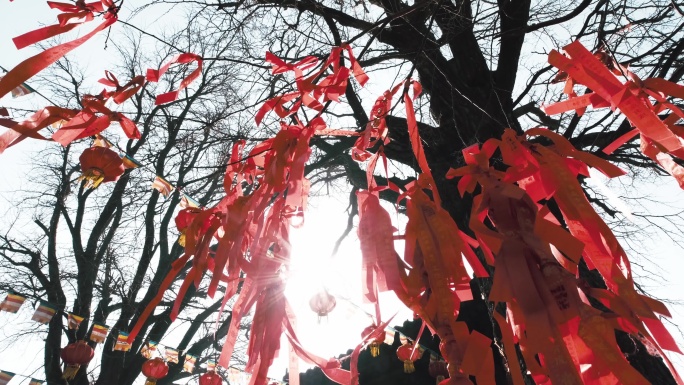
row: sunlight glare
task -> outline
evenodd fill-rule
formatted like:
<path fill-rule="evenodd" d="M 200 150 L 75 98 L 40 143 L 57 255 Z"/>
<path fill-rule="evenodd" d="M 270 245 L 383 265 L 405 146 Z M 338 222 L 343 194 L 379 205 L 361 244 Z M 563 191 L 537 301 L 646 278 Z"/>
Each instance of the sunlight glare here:
<path fill-rule="evenodd" d="M 369 304 L 364 304 L 362 300 L 361 275 L 361 254 L 355 227 L 342 243 L 336 256 L 331 255 L 335 243 L 344 230 L 347 222 L 347 217 L 342 204 L 331 198 L 316 198 L 317 206 L 306 213 L 306 220 L 300 228 L 292 229 L 290 235 L 292 248 L 290 268 L 286 275 L 287 280 L 285 294 L 297 317 L 296 324 L 299 339 L 307 350 L 326 359 L 346 353 L 348 349 L 352 349 L 360 342 L 363 329 L 373 323 L 371 316 L 374 308 Z M 391 293 L 380 293 L 380 302 L 383 321 L 396 314 L 391 324 L 399 324 L 412 317 L 412 313 Z M 317 314 L 309 307 L 309 299 L 321 290 L 326 290 L 336 298 L 337 304 L 330 314 L 319 321 Z M 288 352 L 286 340 L 283 339 L 279 358 L 275 362 L 270 375 L 279 379 L 287 366 Z M 300 362 L 300 371 L 306 370 L 310 365 Z"/>

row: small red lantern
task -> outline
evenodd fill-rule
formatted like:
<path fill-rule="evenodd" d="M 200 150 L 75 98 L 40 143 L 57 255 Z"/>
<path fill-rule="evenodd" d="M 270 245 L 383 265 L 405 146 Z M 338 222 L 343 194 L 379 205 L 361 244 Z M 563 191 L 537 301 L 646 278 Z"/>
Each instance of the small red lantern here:
<path fill-rule="evenodd" d="M 73 380 L 77 373 L 81 365 L 85 365 L 89 363 L 94 356 L 94 350 L 84 341 L 77 341 L 68 345 L 62 349 L 60 356 L 66 365 L 66 366 L 63 372 L 63 379 L 69 380 Z"/>
<path fill-rule="evenodd" d="M 195 218 L 201 211 L 199 208 L 189 207 L 179 211 L 179 212 L 175 219 L 176 226 L 180 234 L 178 241 L 179 245 L 185 246 L 186 232 L 187 228 L 191 225 Z"/>
<path fill-rule="evenodd" d="M 377 357 L 380 353 L 380 346 L 384 341 L 384 333 L 383 335 L 373 338 L 368 346 L 372 357 Z M 368 336 L 372 334 L 372 333 L 376 331 L 377 327 L 376 325 L 371 325 L 363 330 L 362 337 Z"/>
<path fill-rule="evenodd" d="M 323 317 L 328 315 L 336 306 L 336 299 L 325 290 L 322 290 L 314 295 L 309 302 L 310 307 L 313 311 L 317 313 L 319 320 Z"/>
<path fill-rule="evenodd" d="M 85 180 L 85 188 L 96 188 L 103 182 L 117 181 L 125 170 L 123 162 L 120 156 L 115 152 L 105 147 L 96 146 L 86 149 L 79 157 L 82 173 L 80 180 Z"/>
<path fill-rule="evenodd" d="M 222 379 L 219 375 L 212 371 L 206 373 L 199 377 L 199 384 L 202 385 L 222 385 L 223 383 Z"/>
<path fill-rule="evenodd" d="M 147 378 L 145 385 L 154 385 L 156 381 L 166 376 L 169 370 L 168 366 L 165 361 L 161 358 L 157 357 L 158 358 L 151 359 L 145 362 L 142 367 L 142 372 Z"/>
<path fill-rule="evenodd" d="M 428 370 L 430 375 L 436 378 L 436 384 L 438 384 L 445 379 L 449 377 L 449 374 L 447 366 L 447 362 L 439 360 L 431 360 Z"/>
<path fill-rule="evenodd" d="M 400 360 L 404 362 L 404 373 L 411 373 L 415 372 L 415 368 L 414 363 L 420 357 L 420 353 L 417 348 L 414 354 L 414 345 L 410 342 L 406 344 L 399 347 L 397 351 L 397 355 Z"/>

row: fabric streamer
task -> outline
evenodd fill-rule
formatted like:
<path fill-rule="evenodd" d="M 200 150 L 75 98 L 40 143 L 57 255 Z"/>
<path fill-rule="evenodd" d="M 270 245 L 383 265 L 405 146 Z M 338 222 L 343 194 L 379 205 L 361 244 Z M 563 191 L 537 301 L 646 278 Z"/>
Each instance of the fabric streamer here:
<path fill-rule="evenodd" d="M 471 230 L 485 233 L 477 237 L 482 247 L 488 249 L 495 259 L 496 272 L 489 298 L 494 301 L 506 302 L 508 319 L 495 315 L 506 344 L 518 342 L 535 383 L 600 384 L 610 383 L 641 384 L 648 383 L 625 359 L 614 338 L 614 318 L 591 307 L 588 296 L 599 298 L 595 288 L 588 292 L 576 281 L 577 264 L 581 256 L 601 273 L 609 288 L 607 299 L 621 298 L 621 304 L 603 303 L 623 319 L 618 329 L 646 336 L 656 346 L 677 349 L 655 314 L 668 312 L 659 302 L 635 293 L 626 256 L 610 231 L 586 200 L 576 178 L 579 173 L 588 174 L 588 164 L 610 177 L 623 175 L 621 170 L 602 159 L 576 150 L 561 136 L 544 129 L 527 130 L 527 136 L 544 136 L 555 144 L 549 148 L 526 141 L 511 130 L 506 131 L 501 141 L 492 139 L 480 146 L 475 145 L 463 150 L 467 166 L 448 172 L 447 177 L 458 177 L 460 193 L 474 192 L 475 182 L 481 186 L 481 194 L 475 197 L 471 219 Z M 557 226 L 548 209 L 533 201 L 554 198 L 560 208 L 570 233 Z M 489 159 L 498 148 L 509 168 L 505 173 L 490 168 Z M 509 363 L 517 359 L 509 346 L 504 350 Z M 666 360 L 678 382 L 682 383 L 670 363 Z M 534 355 L 539 356 L 539 365 L 534 364 Z M 495 228 L 490 231 L 484 220 Z"/>
<path fill-rule="evenodd" d="M 158 82 L 161 76 L 163 76 L 169 69 L 172 64 L 187 64 L 193 62 L 197 62 L 197 68 L 191 72 L 188 76 L 183 79 L 177 89 L 163 94 L 157 95 L 155 102 L 156 105 L 159 105 L 171 102 L 177 100 L 179 92 L 186 88 L 201 75 L 203 60 L 200 56 L 192 53 L 184 53 L 175 56 L 158 70 L 148 69 L 146 77 L 147 81 L 154 82 Z"/>
<path fill-rule="evenodd" d="M 251 328 L 246 371 L 252 374 L 249 384 L 262 385 L 268 383 L 267 371 L 280 349 L 280 339 L 287 316 L 287 304 L 283 294 L 284 286 L 282 271 L 287 271 L 290 257 L 289 229 L 302 219 L 306 208 L 309 189 L 304 167 L 311 154 L 310 141 L 318 132 L 326 132 L 327 126 L 319 116 L 304 124 L 294 116 L 291 124 L 281 123 L 280 129 L 274 137 L 255 146 L 246 157 L 240 156 L 245 144 L 241 140 L 234 144 L 224 179 L 225 198 L 214 207 L 202 209 L 194 209 L 179 222 L 185 237 L 185 255 L 175 262 L 159 289 L 159 293 L 137 319 L 128 337 L 129 342 L 146 330 L 149 317 L 167 289 L 181 271 L 187 271 L 172 309 L 171 318 L 175 318 L 180 310 L 180 303 L 191 285 L 197 287 L 206 273 L 212 273 L 208 291 L 209 296 L 215 295 L 219 284 L 223 281 L 227 286 L 220 313 L 230 298 L 237 294 L 237 298 L 232 307 L 231 321 L 218 364 L 224 367 L 229 366 L 242 317 L 254 307 L 254 316 Z M 338 77 L 323 85 L 299 81 L 302 88 L 295 96 L 283 98 L 288 100 L 301 99 L 303 93 L 325 97 L 327 88 L 335 88 L 346 80 Z M 273 64 L 275 72 L 306 70 L 316 63 L 312 58 L 291 66 L 269 54 L 268 59 Z M 179 56 L 168 63 L 158 71 L 148 70 L 148 81 L 157 81 L 171 63 L 198 60 L 195 56 Z M 289 334 L 293 351 L 302 358 L 319 360 L 303 351 L 292 330 Z M 330 368 L 326 373 L 348 384 L 352 376 Z M 285 111 L 284 104 L 266 101 L 267 108 Z M 210 253 L 209 245 L 214 241 L 218 242 L 216 250 Z M 244 193 L 244 186 L 251 186 L 249 195 Z M 338 74 L 344 73 L 340 66 Z"/>
<path fill-rule="evenodd" d="M 555 50 L 549 54 L 548 62 L 566 74 L 566 88 L 571 90 L 573 85 L 578 83 L 587 87 L 593 92 L 580 96 L 568 91 L 569 99 L 561 102 L 545 106 L 543 111 L 551 115 L 573 110 L 580 114 L 590 105 L 595 108 L 608 107 L 614 110 L 619 109 L 621 114 L 625 116 L 635 128 L 621 136 L 602 150 L 609 155 L 640 134 L 642 153 L 657 163 L 675 178 L 680 186 L 684 189 L 684 169 L 673 160 L 671 155 L 684 160 L 684 129 L 675 123 L 680 119 L 684 119 L 684 112 L 676 105 L 668 101 L 667 97 L 684 99 L 684 86 L 659 78 L 641 79 L 627 68 L 600 53 L 592 54 L 578 40 L 563 48 L 567 57 Z M 624 83 L 616 77 L 625 74 L 627 79 Z M 660 114 L 665 115 L 664 119 L 660 119 Z"/>
<path fill-rule="evenodd" d="M 20 48 L 25 46 L 72 29 L 80 24 L 62 24 L 74 17 L 89 19 L 93 11 L 104 12 L 104 21 L 90 32 L 77 39 L 50 48 L 25 60 L 9 71 L 0 81 L 0 97 L 5 95 L 74 49 L 80 46 L 101 31 L 114 24 L 117 20 L 117 13 L 118 9 L 114 4 L 113 0 L 103 0 L 99 2 L 89 3 L 84 7 L 75 6 L 76 13 L 72 12 L 71 4 L 65 3 L 47 2 L 54 8 L 68 11 L 62 18 L 59 25 L 42 28 L 34 32 L 15 38 L 15 44 Z M 59 6 L 52 6 L 59 3 Z"/>

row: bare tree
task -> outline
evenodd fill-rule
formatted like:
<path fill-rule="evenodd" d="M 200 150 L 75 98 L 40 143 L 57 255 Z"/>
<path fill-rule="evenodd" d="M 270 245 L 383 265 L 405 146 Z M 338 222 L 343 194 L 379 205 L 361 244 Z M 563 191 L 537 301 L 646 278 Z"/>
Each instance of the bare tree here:
<path fill-rule="evenodd" d="M 443 199 L 442 204 L 461 228 L 468 228 L 471 201 L 468 195 L 461 199 L 455 183 L 445 178 L 448 168 L 463 166 L 461 149 L 499 136 L 509 127 L 521 134 L 530 127 L 542 124 L 563 135 L 576 147 L 606 157 L 599 151 L 632 127 L 628 121 L 611 111 L 599 110 L 585 114 L 564 114 L 561 118 L 545 116 L 540 105 L 558 100 L 561 89 L 551 83 L 557 72 L 545 63 L 547 52 L 580 38 L 591 50 L 601 50 L 616 61 L 625 64 L 642 77 L 657 76 L 676 82 L 683 76 L 681 5 L 670 1 L 642 2 L 584 1 L 572 4 L 553 1 L 462 1 L 428 0 L 423 1 L 379 0 L 346 2 L 318 0 L 281 1 L 263 0 L 254 2 L 217 3 L 207 2 L 205 11 L 215 14 L 217 20 L 241 20 L 247 15 L 258 15 L 260 21 L 268 20 L 269 35 L 256 37 L 245 51 L 251 58 L 268 49 L 281 57 L 295 60 L 305 55 L 326 52 L 326 47 L 349 43 L 358 48 L 357 58 L 371 75 L 380 78 L 381 89 L 388 89 L 399 80 L 413 76 L 420 80 L 425 95 L 419 112 L 422 123 L 419 128 L 427 159 Z M 355 141 L 352 137 L 333 140 L 315 140 L 318 158 L 312 162 L 311 170 L 323 165 L 357 188 L 366 188 L 364 171 L 350 159 L 349 151 Z M 392 181 L 401 186 L 412 180 L 412 170 L 418 169 L 409 141 L 406 121 L 396 110 L 386 118 L 391 141 L 384 151 L 394 164 L 404 166 L 405 177 L 396 177 Z M 660 359 L 650 355 L 645 347 L 624 333 L 618 333 L 619 344 L 634 367 L 653 383 L 664 384 L 674 382 Z M 369 95 L 350 83 L 345 94 L 348 109 L 332 111 L 326 119 L 345 128 L 364 127 L 369 120 L 367 111 L 377 95 Z M 491 315 L 494 309 L 486 303 L 490 282 L 480 279 L 473 287 L 474 304 L 458 316 L 471 328 L 496 339 L 499 332 L 492 326 Z M 637 143 L 632 142 L 607 158 L 635 171 L 661 172 L 639 152 Z M 498 381 L 506 382 L 506 372 L 517 369 L 506 365 L 499 349 L 493 346 Z M 582 264 L 581 277 L 594 285 L 602 285 L 601 281 Z M 589 198 L 613 217 L 616 212 L 589 191 Z M 388 191 L 384 197 L 394 201 L 397 197 Z"/>
<path fill-rule="evenodd" d="M 4 272 L 0 290 L 21 292 L 31 301 L 46 300 L 61 311 L 49 323 L 44 346 L 44 362 L 47 381 L 51 384 L 63 383 L 60 351 L 66 343 L 86 339 L 94 323 L 110 325 L 111 331 L 104 345 L 104 353 L 79 372 L 73 383 L 131 384 L 139 374 L 145 358 L 139 355 L 112 350 L 119 331 L 125 331 L 157 293 L 172 264 L 184 253 L 173 221 L 183 195 L 193 197 L 202 205 L 213 204 L 222 185 L 223 173 L 230 144 L 239 139 L 247 139 L 240 113 L 248 107 L 244 94 L 235 84 L 243 70 L 229 62 L 213 61 L 206 65 L 200 79 L 175 102 L 160 106 L 154 106 L 154 97 L 162 88 L 175 86 L 192 68 L 179 67 L 171 70 L 167 81 L 154 90 L 151 82 L 120 108 L 136 122 L 141 132 L 141 138 L 113 148 L 140 162 L 142 168 L 128 169 L 117 181 L 92 189 L 78 179 L 81 173 L 78 156 L 93 140 L 87 140 L 64 147 L 51 145 L 39 154 L 32 172 L 36 177 L 26 189 L 15 194 L 16 204 L 22 215 L 4 228 L 0 240 L 0 271 Z M 123 82 L 142 73 L 147 66 L 160 66 L 175 53 L 169 46 L 182 46 L 208 57 L 226 55 L 231 48 L 232 30 L 213 37 L 198 24 L 189 24 L 164 36 L 165 44 L 152 51 L 142 50 L 140 46 L 153 44 L 133 28 L 119 36 L 112 49 L 122 58 L 109 69 Z M 174 326 L 175 333 L 181 337 L 175 348 L 198 357 L 197 367 L 212 357 L 230 322 L 230 311 L 226 312 L 217 329 L 212 328 L 221 300 L 207 305 L 205 287 L 189 291 L 181 305 L 180 326 Z M 82 108 L 81 101 L 85 95 L 99 93 L 103 85 L 88 83 L 77 63 L 64 58 L 34 86 L 64 107 Z M 143 328 L 146 340 L 138 339 L 131 345 L 131 352 L 138 352 L 147 340 L 158 341 L 171 330 L 169 294 L 164 302 L 166 309 L 150 318 Z M 177 189 L 165 198 L 150 187 L 155 175 L 167 178 Z M 191 375 L 182 371 L 183 359 L 173 366 L 164 381 L 168 383 Z M 86 318 L 77 331 L 66 329 L 66 311 Z M 122 143 L 116 134 L 104 134 L 111 143 Z M 36 330 L 35 323 L 16 336 Z M 14 110 L 13 115 L 18 119 L 24 111 Z M 66 330 L 67 341 L 62 338 Z"/>
<path fill-rule="evenodd" d="M 144 14 L 160 4 L 189 10 L 194 27 L 171 36 L 155 36 L 162 44 L 161 57 L 139 58 L 139 50 L 134 49 L 127 64 L 138 74 L 142 60 L 162 61 L 173 53 L 191 51 L 199 53 L 212 65 L 203 74 L 203 83 L 169 107 L 152 107 L 147 87 L 136 99 L 134 114 L 143 131 L 142 140 L 127 144 L 126 152 L 153 165 L 157 175 L 179 175 L 176 183 L 208 204 L 214 197 L 230 140 L 272 135 L 276 125 L 266 124 L 263 132 L 255 130 L 250 114 L 261 102 L 294 87 L 284 76 L 269 77 L 261 63 L 265 50 L 291 62 L 308 55 L 324 56 L 332 45 L 353 44 L 358 58 L 382 91 L 406 78 L 418 77 L 425 93 L 418 106 L 419 131 L 444 207 L 462 229 L 468 228 L 472 198 L 458 194 L 456 183 L 446 178 L 447 170 L 464 165 L 461 149 L 502 135 L 508 126 L 519 134 L 540 123 L 565 136 L 576 148 L 597 154 L 634 170 L 661 171 L 639 152 L 635 141 L 606 157 L 598 151 L 632 128 L 629 122 L 613 112 L 601 110 L 584 114 L 566 114 L 558 118 L 545 116 L 539 105 L 559 99 L 560 88 L 551 84 L 557 73 L 545 64 L 548 51 L 578 38 L 643 76 L 661 76 L 677 83 L 684 74 L 681 5 L 675 1 L 582 1 L 575 5 L 556 1 L 532 1 L 376 0 L 341 1 L 331 0 L 267 0 L 224 2 L 182 2 L 167 0 L 142 6 L 137 12 Z M 36 219 L 45 236 L 36 245 L 5 235 L 6 263 L 18 265 L 34 278 L 49 273 L 36 287 L 55 304 L 66 305 L 67 297 L 74 297 L 74 311 L 86 314 L 92 301 L 99 300 L 102 317 L 118 313 L 115 327 L 123 329 L 135 322 L 141 308 L 152 299 L 170 264 L 182 253 L 167 233 L 178 195 L 163 205 L 155 192 L 144 208 L 139 207 L 130 170 L 112 188 L 111 194 L 100 207 L 101 215 L 86 226 L 85 206 L 96 194 L 81 188 L 69 200 L 74 170 L 69 148 L 56 155 L 62 165 L 57 170 L 51 199 L 44 207 L 52 212 Z M 348 154 L 356 138 L 339 137 L 329 138 L 312 138 L 314 153 L 307 169 L 315 185 L 341 187 L 346 181 L 355 189 L 367 187 L 365 171 Z M 413 181 L 419 166 L 411 151 L 406 118 L 393 109 L 387 119 L 390 141 L 384 152 L 398 169 L 392 180 L 399 187 Z M 369 122 L 368 110 L 377 96 L 348 83 L 344 97 L 347 104 L 326 109 L 325 118 L 330 127 L 359 130 Z M 500 332 L 491 320 L 496 309 L 487 301 L 491 281 L 477 278 L 472 285 L 474 300 L 458 316 L 471 328 L 497 341 Z M 618 342 L 632 365 L 654 384 L 675 383 L 660 358 L 652 356 L 641 343 L 618 331 Z M 115 379 L 131 383 L 143 359 L 113 355 L 103 359 L 99 384 Z M 126 277 L 112 245 L 126 243 L 115 236 L 124 229 L 138 229 L 144 244 L 130 247 L 140 258 L 133 277 Z M 71 235 L 75 272 L 69 275 L 58 269 L 57 226 L 63 224 Z M 46 348 L 46 371 L 53 380 L 58 374 L 56 355 L 61 324 L 52 325 Z M 519 366 L 508 363 L 494 343 L 496 378 L 502 383 L 509 381 L 509 371 L 527 372 L 523 360 Z M 168 330 L 166 312 L 147 323 L 148 337 L 157 338 Z M 602 286 L 602 281 L 582 263 L 579 275 L 593 286 Z M 612 216 L 616 212 L 588 190 L 590 199 Z M 59 279 L 78 282 L 73 291 L 66 293 Z M 109 290 L 117 279 L 127 284 L 118 294 Z M 158 255 L 159 261 L 154 275 L 145 274 Z M 382 197 L 396 202 L 396 193 L 385 191 Z M 211 44 L 204 45 L 194 36 L 208 36 Z M 122 378 L 118 367 L 133 369 Z M 229 130 L 225 122 L 229 115 L 235 119 Z M 78 79 L 66 77 L 67 81 L 78 86 Z M 143 213 L 143 221 L 131 213 Z M 220 76 L 230 76 L 230 83 Z"/>

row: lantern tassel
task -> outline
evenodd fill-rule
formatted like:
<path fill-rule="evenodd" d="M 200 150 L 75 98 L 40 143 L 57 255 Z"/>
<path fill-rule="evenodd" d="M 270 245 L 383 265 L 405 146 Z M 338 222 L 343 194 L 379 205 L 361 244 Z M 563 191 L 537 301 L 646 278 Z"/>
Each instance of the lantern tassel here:
<path fill-rule="evenodd" d="M 80 365 L 67 365 L 64 370 L 62 378 L 66 380 L 73 380 L 75 377 L 77 373 L 80 368 Z"/>
<path fill-rule="evenodd" d="M 407 373 L 411 373 L 415 372 L 415 368 L 414 363 L 410 360 L 405 360 L 404 363 L 404 372 Z"/>
<path fill-rule="evenodd" d="M 378 357 L 380 353 L 380 344 L 377 342 L 373 342 L 369 345 L 371 356 L 374 357 Z"/>
<path fill-rule="evenodd" d="M 150 377 L 148 377 L 145 383 L 145 385 L 155 385 L 157 380 L 157 379 Z"/>
<path fill-rule="evenodd" d="M 92 168 L 85 170 L 79 179 L 79 181 L 84 180 L 85 182 L 85 188 L 92 188 L 92 189 L 96 188 L 101 184 L 104 179 L 104 172 L 97 168 Z"/>

